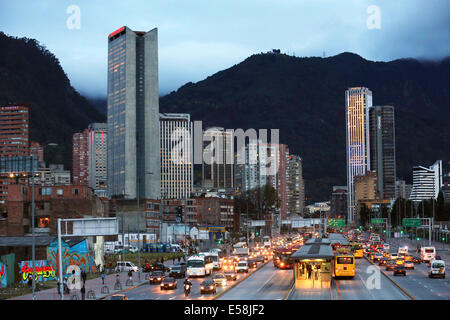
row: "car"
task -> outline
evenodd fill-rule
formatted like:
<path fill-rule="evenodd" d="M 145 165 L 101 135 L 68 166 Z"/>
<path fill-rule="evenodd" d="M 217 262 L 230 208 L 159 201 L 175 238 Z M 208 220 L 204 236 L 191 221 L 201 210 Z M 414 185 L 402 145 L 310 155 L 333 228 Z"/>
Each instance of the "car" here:
<path fill-rule="evenodd" d="M 115 294 L 111 296 L 110 300 L 128 300 L 128 297 L 122 294 Z"/>
<path fill-rule="evenodd" d="M 256 259 L 249 259 L 247 263 L 248 263 L 248 267 L 251 268 L 257 268 L 257 264 Z"/>
<path fill-rule="evenodd" d="M 390 250 L 390 245 L 388 243 L 384 243 L 383 245 L 383 249 L 386 250 Z"/>
<path fill-rule="evenodd" d="M 399 258 L 395 260 L 396 265 L 404 265 L 405 260 L 403 258 Z"/>
<path fill-rule="evenodd" d="M 132 262 L 128 261 L 117 261 L 116 266 L 116 272 L 126 272 L 130 271 L 130 270 L 134 272 L 138 272 L 138 267 L 133 264 Z"/>
<path fill-rule="evenodd" d="M 165 278 L 164 278 L 160 285 L 160 289 L 162 290 L 169 289 L 173 289 L 173 290 L 177 288 L 177 280 L 173 277 L 167 277 Z"/>
<path fill-rule="evenodd" d="M 216 293 L 216 285 L 213 280 L 207 279 L 208 280 L 204 280 L 200 285 L 200 294 L 209 293 L 217 294 Z"/>
<path fill-rule="evenodd" d="M 161 271 L 154 271 L 149 274 L 149 284 L 160 284 L 164 280 L 165 276 L 163 272 Z"/>
<path fill-rule="evenodd" d="M 214 275 L 213 278 L 212 278 L 216 286 L 227 286 L 227 280 L 226 276 L 222 273 L 218 273 Z"/>
<path fill-rule="evenodd" d="M 414 263 L 415 264 L 419 264 L 423 261 L 422 260 L 420 256 L 414 256 L 413 255 L 412 260 Z"/>
<path fill-rule="evenodd" d="M 404 256 L 404 260 L 407 261 L 412 261 L 413 257 L 413 256 L 409 254 L 405 254 Z"/>
<path fill-rule="evenodd" d="M 237 263 L 236 268 L 236 272 L 243 272 L 248 273 L 249 269 L 247 261 L 241 261 Z"/>
<path fill-rule="evenodd" d="M 376 262 L 382 258 L 383 258 L 383 254 L 379 253 L 375 253 L 373 257 L 373 261 Z"/>
<path fill-rule="evenodd" d="M 428 274 L 429 278 L 436 277 L 440 277 L 445 278 L 446 269 L 445 266 L 445 262 L 442 260 L 433 260 L 429 269 L 429 270 Z"/>
<path fill-rule="evenodd" d="M 153 263 L 155 264 L 150 265 L 149 271 L 155 271 L 170 272 L 170 268 L 159 262 Z"/>
<path fill-rule="evenodd" d="M 405 260 L 404 265 L 406 269 L 414 269 L 414 262 L 410 260 Z"/>
<path fill-rule="evenodd" d="M 390 259 L 395 259 L 399 258 L 399 254 L 397 253 L 391 253 L 390 255 Z"/>
<path fill-rule="evenodd" d="M 234 269 L 230 270 L 224 271 L 224 274 L 227 280 L 234 281 L 238 280 L 237 279 L 237 275 Z"/>
<path fill-rule="evenodd" d="M 256 262 L 258 262 L 262 263 L 269 258 L 265 255 L 261 255 L 262 256 L 259 256 L 256 258 Z"/>
<path fill-rule="evenodd" d="M 386 271 L 390 271 L 393 270 L 396 265 L 395 262 L 395 260 L 388 260 L 388 262 L 386 264 Z"/>
<path fill-rule="evenodd" d="M 186 275 L 186 269 L 187 269 L 185 264 L 178 264 L 170 266 L 169 276 L 171 277 L 178 278 L 184 278 Z"/>
<path fill-rule="evenodd" d="M 402 275 L 406 276 L 406 269 L 404 265 L 396 265 L 393 270 L 393 275 L 396 276 L 394 275 L 404 274 Z"/>
<path fill-rule="evenodd" d="M 383 257 L 384 258 L 380 258 L 378 261 L 379 266 L 385 266 L 387 264 L 388 260 L 387 258 Z"/>

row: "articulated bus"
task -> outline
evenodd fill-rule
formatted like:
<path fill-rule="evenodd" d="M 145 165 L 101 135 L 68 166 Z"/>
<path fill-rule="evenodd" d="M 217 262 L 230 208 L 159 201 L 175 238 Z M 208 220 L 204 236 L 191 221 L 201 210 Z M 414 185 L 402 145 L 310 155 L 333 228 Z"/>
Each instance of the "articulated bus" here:
<path fill-rule="evenodd" d="M 195 277 L 197 276 L 204 277 L 208 275 L 211 275 L 213 270 L 213 259 L 211 256 L 207 255 L 194 255 L 196 256 L 191 256 L 187 261 L 186 267 L 187 265 L 186 275 L 189 277 Z"/>
<path fill-rule="evenodd" d="M 273 262 L 274 266 L 280 269 L 293 269 L 293 264 L 291 260 L 290 262 L 290 257 L 293 252 L 293 250 L 285 248 L 280 248 L 274 251 L 274 253 Z"/>
<path fill-rule="evenodd" d="M 334 277 L 349 277 L 354 278 L 356 271 L 355 263 L 355 259 L 353 255 L 351 254 L 342 254 L 336 253 L 333 259 L 333 271 Z"/>

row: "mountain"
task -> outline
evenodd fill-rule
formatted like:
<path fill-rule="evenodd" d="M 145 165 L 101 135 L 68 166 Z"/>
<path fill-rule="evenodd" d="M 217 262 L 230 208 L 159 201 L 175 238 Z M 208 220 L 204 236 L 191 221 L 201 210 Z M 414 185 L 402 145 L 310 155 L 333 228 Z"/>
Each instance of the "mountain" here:
<path fill-rule="evenodd" d="M 429 62 L 410 59 L 402 59 L 389 62 L 372 62 L 352 53 L 343 53 L 329 58 L 309 57 L 295 57 L 282 54 L 267 53 L 254 55 L 228 69 L 219 72 L 197 83 L 189 83 L 160 99 L 160 112 L 185 112 L 191 114 L 191 120 L 203 120 L 203 128 L 210 126 L 221 126 L 229 129 L 252 128 L 280 129 L 280 142 L 288 144 L 290 152 L 302 156 L 307 203 L 329 199 L 333 185 L 346 185 L 345 106 L 345 90 L 349 87 L 364 86 L 373 91 L 373 105 L 391 104 L 395 106 L 397 177 L 411 183 L 413 166 L 418 165 L 428 166 L 441 158 L 446 164 L 450 158 L 450 58 L 437 62 Z"/>
<path fill-rule="evenodd" d="M 57 147 L 45 146 L 45 153 L 46 161 L 53 163 L 63 163 L 66 168 L 71 168 L 72 156 L 72 134 L 87 128 L 89 123 L 106 121 L 106 117 L 97 110 L 71 86 L 70 82 L 56 57 L 35 39 L 9 37 L 0 31 L 0 105 L 12 104 L 27 105 L 30 109 L 30 137 L 32 141 L 37 141 L 45 145 L 49 143 L 57 143 Z"/>

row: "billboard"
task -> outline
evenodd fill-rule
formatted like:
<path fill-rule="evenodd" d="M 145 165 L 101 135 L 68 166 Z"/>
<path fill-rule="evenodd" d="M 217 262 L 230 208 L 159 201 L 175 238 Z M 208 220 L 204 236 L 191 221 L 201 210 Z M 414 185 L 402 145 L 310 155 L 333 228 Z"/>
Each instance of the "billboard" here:
<path fill-rule="evenodd" d="M 386 219 L 382 218 L 372 218 L 371 220 L 371 224 L 384 224 L 385 222 L 384 220 Z"/>
<path fill-rule="evenodd" d="M 94 219 L 73 219 L 73 232 L 72 236 L 97 236 L 118 235 L 118 223 L 117 218 L 100 218 Z M 70 219 L 66 219 L 63 221 L 71 221 Z"/>
<path fill-rule="evenodd" d="M 266 221 L 264 220 L 252 220 L 251 223 L 251 227 L 254 227 L 265 226 Z"/>

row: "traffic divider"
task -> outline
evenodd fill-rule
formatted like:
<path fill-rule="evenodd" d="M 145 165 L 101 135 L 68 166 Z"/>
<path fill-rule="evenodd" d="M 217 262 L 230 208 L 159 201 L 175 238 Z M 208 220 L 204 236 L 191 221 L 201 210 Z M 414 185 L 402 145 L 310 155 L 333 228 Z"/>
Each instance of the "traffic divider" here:
<path fill-rule="evenodd" d="M 225 290 L 214 296 L 211 300 L 215 300 L 230 290 L 243 281 L 252 275 L 256 272 L 263 267 L 273 259 L 269 259 L 269 260 L 265 262 L 258 267 L 253 271 L 237 281 L 232 285 L 231 286 L 226 288 Z"/>

